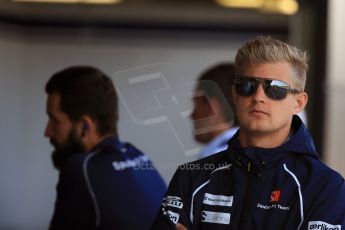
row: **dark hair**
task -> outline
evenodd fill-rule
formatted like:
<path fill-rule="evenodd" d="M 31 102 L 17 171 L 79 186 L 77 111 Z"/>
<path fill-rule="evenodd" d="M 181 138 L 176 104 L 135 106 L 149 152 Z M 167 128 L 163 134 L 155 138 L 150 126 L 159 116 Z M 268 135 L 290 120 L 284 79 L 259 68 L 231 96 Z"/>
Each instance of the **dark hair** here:
<path fill-rule="evenodd" d="M 104 135 L 108 133 L 113 133 L 117 135 L 118 107 L 117 96 L 112 80 L 101 71 L 91 66 L 72 66 L 56 73 L 52 76 L 45 86 L 45 90 L 47 94 L 58 93 L 61 98 L 61 110 L 67 114 L 71 121 L 78 121 L 84 114 L 89 116 L 97 123 L 97 130 L 100 135 Z"/>
<path fill-rule="evenodd" d="M 234 114 L 234 106 L 231 93 L 232 89 L 232 83 L 236 77 L 234 64 L 230 63 L 223 63 L 212 67 L 203 72 L 198 79 L 199 84 L 198 85 L 198 89 L 203 91 L 207 97 L 214 97 L 218 98 L 224 109 L 224 116 L 227 121 L 233 121 L 235 126 L 239 125 L 238 124 L 237 120 Z M 201 84 L 201 82 L 206 82 L 209 81 L 216 83 L 217 87 L 211 84 Z M 219 91 L 220 88 L 221 94 Z"/>

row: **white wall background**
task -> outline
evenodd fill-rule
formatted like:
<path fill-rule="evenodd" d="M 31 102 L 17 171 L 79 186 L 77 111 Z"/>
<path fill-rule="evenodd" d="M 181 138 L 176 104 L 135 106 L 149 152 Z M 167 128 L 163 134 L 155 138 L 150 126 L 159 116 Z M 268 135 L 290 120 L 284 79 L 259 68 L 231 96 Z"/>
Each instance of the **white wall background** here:
<path fill-rule="evenodd" d="M 144 31 L 120 31 L 81 29 L 77 30 L 61 29 L 55 31 L 48 29 L 28 29 L 5 25 L 1 25 L 0 44 L 0 144 L 1 148 L 0 161 L 0 229 L 38 230 L 47 228 L 52 213 L 55 197 L 55 187 L 57 180 L 57 173 L 53 168 L 50 161 L 51 147 L 43 135 L 47 118 L 45 111 L 46 96 L 44 92 L 44 84 L 54 72 L 71 65 L 87 64 L 98 67 L 113 77 L 116 85 L 117 77 L 134 77 L 144 73 L 163 73 L 169 90 L 156 92 L 161 98 L 157 101 L 153 101 L 152 90 L 161 87 L 163 81 L 159 80 L 137 85 L 120 85 L 119 91 L 127 92 L 134 89 L 133 94 L 121 101 L 119 131 L 122 140 L 130 141 L 149 155 L 156 164 L 165 180 L 169 181 L 178 164 L 193 160 L 195 156 L 186 156 L 185 150 L 199 146 L 192 141 L 191 125 L 188 119 L 181 116 L 179 112 L 191 106 L 186 89 L 183 85 L 193 82 L 199 73 L 211 65 L 220 61 L 233 60 L 237 48 L 253 35 L 222 34 L 212 35 L 207 33 L 187 32 L 180 33 Z M 140 120 L 166 115 L 168 121 L 144 126 L 132 119 L 129 112 Z M 139 100 L 137 106 L 144 106 L 140 109 L 131 107 L 132 100 Z M 130 105 L 129 111 L 125 109 L 125 104 Z M 146 111 L 155 108 L 159 110 Z M 159 102 L 163 107 L 159 109 Z M 171 128 L 175 127 L 175 134 Z M 124 70 L 117 75 L 113 74 Z"/>
<path fill-rule="evenodd" d="M 328 96 L 327 101 L 326 116 L 327 114 L 326 129 L 326 148 L 325 150 L 327 163 L 333 168 L 340 172 L 345 177 L 345 143 L 344 139 L 345 121 L 345 74 L 345 32 L 344 19 L 345 1 L 341 0 L 333 0 L 329 1 L 328 44 L 328 63 L 327 70 L 328 83 L 325 87 Z"/>

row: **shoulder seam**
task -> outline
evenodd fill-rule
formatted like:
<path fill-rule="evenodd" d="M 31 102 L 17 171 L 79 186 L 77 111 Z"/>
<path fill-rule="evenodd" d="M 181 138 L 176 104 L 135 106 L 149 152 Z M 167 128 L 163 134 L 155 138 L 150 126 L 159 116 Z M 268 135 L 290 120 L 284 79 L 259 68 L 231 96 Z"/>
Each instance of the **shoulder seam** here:
<path fill-rule="evenodd" d="M 88 163 L 91 158 L 96 155 L 99 151 L 96 150 L 96 151 L 89 154 L 88 155 L 85 159 L 83 163 L 83 173 L 86 183 L 87 187 L 89 192 L 95 209 L 96 223 L 96 227 L 99 227 L 100 225 L 100 211 L 98 202 L 95 194 L 91 184 L 89 176 L 87 171 L 88 169 Z"/>

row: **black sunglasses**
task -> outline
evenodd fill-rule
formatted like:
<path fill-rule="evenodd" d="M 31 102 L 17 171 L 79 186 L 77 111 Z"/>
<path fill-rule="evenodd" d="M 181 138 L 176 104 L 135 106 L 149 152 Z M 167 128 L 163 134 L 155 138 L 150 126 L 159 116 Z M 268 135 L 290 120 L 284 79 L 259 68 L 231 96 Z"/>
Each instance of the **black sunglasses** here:
<path fill-rule="evenodd" d="M 242 96 L 249 96 L 253 95 L 256 91 L 261 82 L 266 96 L 271 99 L 276 100 L 282 100 L 286 97 L 288 93 L 297 94 L 301 92 L 301 91 L 292 88 L 288 84 L 283 81 L 272 79 L 252 77 L 253 76 L 237 76 L 235 80 L 234 81 L 235 88 L 237 93 L 238 94 Z"/>

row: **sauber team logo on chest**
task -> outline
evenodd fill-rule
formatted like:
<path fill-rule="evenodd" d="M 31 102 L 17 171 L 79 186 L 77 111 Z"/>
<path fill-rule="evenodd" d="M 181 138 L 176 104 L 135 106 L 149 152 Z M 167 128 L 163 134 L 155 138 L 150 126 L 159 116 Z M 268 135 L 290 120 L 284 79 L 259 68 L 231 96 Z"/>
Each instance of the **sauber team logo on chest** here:
<path fill-rule="evenodd" d="M 257 206 L 255 207 L 266 210 L 274 209 L 278 209 L 283 211 L 287 211 L 291 208 L 287 206 L 285 206 L 279 203 L 281 196 L 281 191 L 278 187 L 271 192 L 269 200 L 269 204 L 267 204 L 257 203 Z M 268 201 L 264 202 L 265 203 Z"/>
<path fill-rule="evenodd" d="M 277 203 L 279 201 L 281 192 L 279 188 L 276 188 L 276 189 L 272 191 L 269 202 L 272 203 Z"/>

